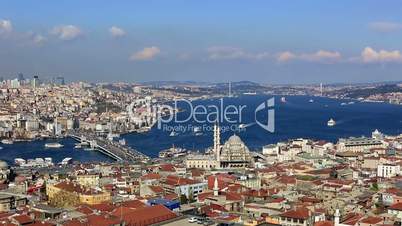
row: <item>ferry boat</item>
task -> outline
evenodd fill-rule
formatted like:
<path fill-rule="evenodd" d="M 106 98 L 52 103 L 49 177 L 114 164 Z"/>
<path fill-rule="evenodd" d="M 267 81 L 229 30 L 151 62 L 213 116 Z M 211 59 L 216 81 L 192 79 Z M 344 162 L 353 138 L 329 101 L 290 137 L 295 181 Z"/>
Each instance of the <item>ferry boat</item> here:
<path fill-rule="evenodd" d="M 30 168 L 35 167 L 46 167 L 53 166 L 52 158 L 48 157 L 43 159 L 44 158 L 27 159 L 27 160 L 20 158 L 15 158 L 14 160 L 15 164 L 21 167 L 26 167 Z"/>
<path fill-rule="evenodd" d="M 13 140 L 8 139 L 5 139 L 1 140 L 1 143 L 6 144 L 13 144 L 14 143 Z"/>
<path fill-rule="evenodd" d="M 58 164 L 65 165 L 72 163 L 72 158 L 68 157 L 65 158 Z"/>
<path fill-rule="evenodd" d="M 177 132 L 173 131 L 168 135 L 171 137 L 177 136 L 179 134 Z"/>
<path fill-rule="evenodd" d="M 193 131 L 196 133 L 201 131 L 201 127 L 197 126 L 195 127 L 194 127 Z"/>
<path fill-rule="evenodd" d="M 198 127 L 194 127 L 193 132 L 195 136 L 199 136 L 203 134 L 201 130 L 202 130 L 201 127 L 197 126 Z"/>
<path fill-rule="evenodd" d="M 243 95 L 255 95 L 258 93 L 254 92 L 244 92 Z"/>
<path fill-rule="evenodd" d="M 336 125 L 336 121 L 331 118 L 327 123 L 327 126 L 331 127 Z"/>
<path fill-rule="evenodd" d="M 315 100 L 311 99 L 310 98 L 309 103 L 313 103 L 314 101 Z"/>
<path fill-rule="evenodd" d="M 159 158 L 176 157 L 183 156 L 187 154 L 187 150 L 182 148 L 177 148 L 173 146 L 174 147 L 168 148 L 170 149 L 164 150 L 159 152 Z"/>
<path fill-rule="evenodd" d="M 59 143 L 46 143 L 45 146 L 47 148 L 60 148 L 64 146 L 65 145 L 63 145 Z"/>
<path fill-rule="evenodd" d="M 282 103 L 286 103 L 286 98 L 285 97 L 281 97 L 281 101 Z"/>

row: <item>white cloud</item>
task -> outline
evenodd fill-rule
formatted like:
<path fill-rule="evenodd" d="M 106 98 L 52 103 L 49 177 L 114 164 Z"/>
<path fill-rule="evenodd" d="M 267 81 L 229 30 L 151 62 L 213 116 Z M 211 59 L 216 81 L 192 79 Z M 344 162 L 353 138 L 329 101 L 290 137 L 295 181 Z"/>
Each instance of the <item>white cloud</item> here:
<path fill-rule="evenodd" d="M 322 62 L 333 62 L 341 59 L 341 55 L 339 52 L 335 51 L 318 50 L 317 52 L 309 54 L 302 54 L 300 57 L 301 59 L 309 61 Z"/>
<path fill-rule="evenodd" d="M 61 26 L 57 26 L 52 29 L 51 34 L 56 35 L 59 39 L 64 40 L 72 40 L 82 35 L 82 32 L 79 27 L 72 25 L 59 25 Z"/>
<path fill-rule="evenodd" d="M 362 51 L 361 56 L 361 61 L 365 63 L 369 63 L 388 62 L 402 62 L 402 56 L 400 52 L 401 51 L 396 50 L 390 51 L 385 50 L 381 50 L 377 51 L 370 47 L 367 47 Z"/>
<path fill-rule="evenodd" d="M 160 54 L 160 49 L 157 47 L 153 46 L 151 47 L 147 47 L 142 50 L 135 53 L 131 55 L 129 59 L 134 61 L 139 60 L 150 60 L 154 58 L 155 57 Z"/>
<path fill-rule="evenodd" d="M 10 20 L 0 20 L 0 34 L 7 34 L 12 32 L 13 28 L 12 24 Z"/>
<path fill-rule="evenodd" d="M 296 54 L 289 51 L 282 52 L 278 54 L 277 55 L 277 61 L 282 63 L 285 62 L 293 60 L 299 60 L 315 62 L 329 63 L 333 62 L 338 61 L 342 58 L 340 53 L 336 51 L 332 51 L 320 50 L 314 53 L 310 53 Z"/>
<path fill-rule="evenodd" d="M 211 60 L 220 60 L 241 59 L 263 59 L 269 56 L 270 55 L 266 52 L 254 53 L 250 53 L 243 50 L 239 48 L 234 47 L 218 46 L 214 46 L 216 47 L 211 47 L 207 49 L 208 54 L 208 58 Z"/>
<path fill-rule="evenodd" d="M 36 44 L 40 45 L 47 41 L 47 38 L 40 34 L 37 34 L 33 36 L 32 41 Z"/>
<path fill-rule="evenodd" d="M 283 63 L 281 62 L 285 62 L 295 59 L 297 56 L 293 53 L 289 51 L 284 51 L 286 52 L 282 52 L 278 54 L 277 55 L 277 61 Z"/>
<path fill-rule="evenodd" d="M 397 31 L 402 30 L 402 23 L 389 22 L 381 21 L 379 22 L 373 22 L 369 24 L 369 28 L 374 31 L 379 32 L 385 32 L 383 33 L 393 32 Z"/>
<path fill-rule="evenodd" d="M 121 37 L 126 35 L 126 33 L 123 29 L 116 26 L 111 26 L 113 27 L 109 28 L 109 33 L 110 31 L 111 36 L 116 38 Z"/>

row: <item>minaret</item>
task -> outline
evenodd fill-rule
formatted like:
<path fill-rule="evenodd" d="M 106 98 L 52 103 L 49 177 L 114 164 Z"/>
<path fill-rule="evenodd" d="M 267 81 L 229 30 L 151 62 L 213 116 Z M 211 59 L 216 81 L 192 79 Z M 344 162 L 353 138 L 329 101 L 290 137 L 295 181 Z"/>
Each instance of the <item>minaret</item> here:
<path fill-rule="evenodd" d="M 213 150 L 216 156 L 216 160 L 219 161 L 220 159 L 220 129 L 218 124 L 216 123 L 215 122 L 214 129 L 214 145 Z"/>
<path fill-rule="evenodd" d="M 215 176 L 214 183 L 213 192 L 214 196 L 218 196 L 219 194 L 219 190 L 217 176 Z"/>
<path fill-rule="evenodd" d="M 339 226 L 340 216 L 340 214 L 339 209 L 336 209 L 334 216 L 334 226 Z"/>

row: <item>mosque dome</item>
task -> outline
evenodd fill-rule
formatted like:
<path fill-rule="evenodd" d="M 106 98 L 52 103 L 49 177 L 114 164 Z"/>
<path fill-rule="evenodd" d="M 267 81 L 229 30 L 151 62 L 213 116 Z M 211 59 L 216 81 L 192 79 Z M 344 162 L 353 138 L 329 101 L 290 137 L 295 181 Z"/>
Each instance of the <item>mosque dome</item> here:
<path fill-rule="evenodd" d="M 7 162 L 0 160 L 0 169 L 7 169 L 9 166 Z"/>

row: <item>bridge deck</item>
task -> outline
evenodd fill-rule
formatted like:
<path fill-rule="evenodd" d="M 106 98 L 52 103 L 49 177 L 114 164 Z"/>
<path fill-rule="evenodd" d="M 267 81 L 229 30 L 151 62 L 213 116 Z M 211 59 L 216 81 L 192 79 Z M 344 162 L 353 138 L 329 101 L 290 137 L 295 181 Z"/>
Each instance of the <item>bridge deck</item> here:
<path fill-rule="evenodd" d="M 128 161 L 130 162 L 135 161 L 148 160 L 149 157 L 142 153 L 136 150 L 126 146 L 124 146 L 117 142 L 108 140 L 91 134 L 70 133 L 68 136 L 80 142 L 86 142 L 90 144 L 92 148 L 104 154 L 117 161 Z"/>

